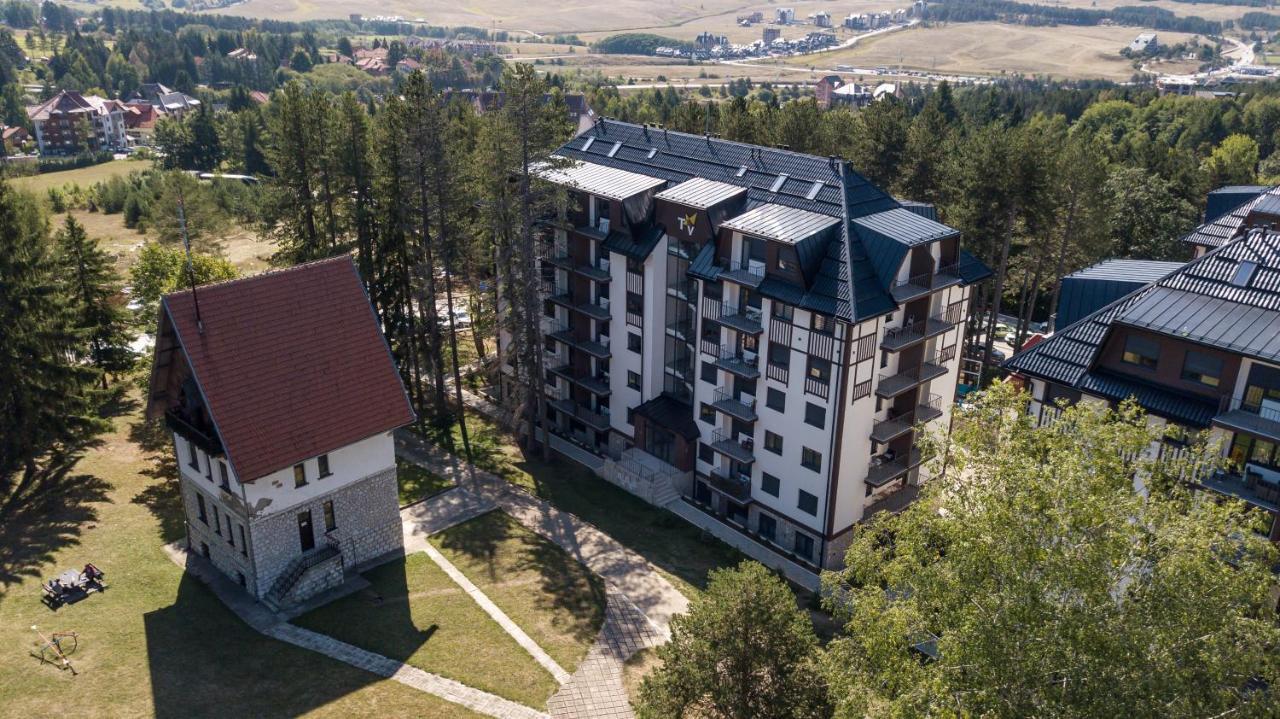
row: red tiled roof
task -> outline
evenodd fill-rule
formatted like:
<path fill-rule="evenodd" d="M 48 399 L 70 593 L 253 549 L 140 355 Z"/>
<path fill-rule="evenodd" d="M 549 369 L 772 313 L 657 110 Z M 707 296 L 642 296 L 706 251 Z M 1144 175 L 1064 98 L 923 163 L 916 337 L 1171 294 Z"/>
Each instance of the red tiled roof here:
<path fill-rule="evenodd" d="M 415 416 L 352 259 L 344 256 L 242 279 L 197 288 L 203 331 L 198 331 L 190 290 L 166 295 L 163 301 L 236 475 L 247 482 L 341 447 L 412 422 Z"/>

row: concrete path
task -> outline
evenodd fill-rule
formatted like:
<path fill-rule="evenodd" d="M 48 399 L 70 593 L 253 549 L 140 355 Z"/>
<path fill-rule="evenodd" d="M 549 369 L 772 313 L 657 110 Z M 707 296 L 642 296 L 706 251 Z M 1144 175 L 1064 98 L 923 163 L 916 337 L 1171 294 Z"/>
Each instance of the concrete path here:
<path fill-rule="evenodd" d="M 327 656 L 334 659 L 498 719 L 549 719 L 548 715 L 523 705 L 422 670 L 390 658 L 290 624 L 268 610 L 203 558 L 174 543 L 162 547 L 170 559 L 207 585 L 224 604 L 252 628 L 265 635 Z"/>
<path fill-rule="evenodd" d="M 569 681 L 570 675 L 458 569 L 431 544 L 426 542 L 424 550 L 428 556 L 486 612 L 509 635 L 561 684 Z"/>
<path fill-rule="evenodd" d="M 401 457 L 454 480 L 458 487 L 402 511 L 406 538 L 426 545 L 425 536 L 455 523 L 458 516 L 475 516 L 478 508 L 491 505 L 502 509 L 526 528 L 550 540 L 606 581 L 606 617 L 596 641 L 582 662 L 547 704 L 552 717 L 559 719 L 629 719 L 634 716 L 621 679 L 624 661 L 641 648 L 659 646 L 669 638 L 669 624 L 673 616 L 688 611 L 688 600 L 646 560 L 590 524 L 493 475 L 468 464 L 411 433 L 401 431 L 396 438 L 397 453 Z"/>

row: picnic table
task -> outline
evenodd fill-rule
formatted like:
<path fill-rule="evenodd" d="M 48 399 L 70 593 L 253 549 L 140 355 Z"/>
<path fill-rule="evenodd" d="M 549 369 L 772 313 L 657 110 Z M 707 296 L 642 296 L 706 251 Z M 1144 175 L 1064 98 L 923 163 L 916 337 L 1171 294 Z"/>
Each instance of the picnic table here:
<path fill-rule="evenodd" d="M 73 603 L 85 598 L 91 593 L 105 591 L 107 585 L 103 581 L 105 574 L 92 564 L 86 564 L 82 570 L 66 570 L 48 582 L 42 585 L 43 595 L 42 601 L 53 610 L 65 604 Z"/>

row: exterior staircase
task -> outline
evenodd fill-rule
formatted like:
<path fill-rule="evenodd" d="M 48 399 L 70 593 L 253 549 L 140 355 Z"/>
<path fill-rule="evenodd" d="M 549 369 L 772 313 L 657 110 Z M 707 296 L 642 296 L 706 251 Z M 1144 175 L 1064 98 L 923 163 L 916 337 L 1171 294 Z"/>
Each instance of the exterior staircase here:
<path fill-rule="evenodd" d="M 686 473 L 637 448 L 633 448 L 625 451 L 618 460 L 607 459 L 599 474 L 608 481 L 657 506 L 666 506 L 680 497 L 678 484 Z"/>
<path fill-rule="evenodd" d="M 271 588 L 262 600 L 272 611 L 278 612 L 289 603 L 288 597 L 301 578 L 311 569 L 337 557 L 341 558 L 341 552 L 337 545 L 331 543 L 316 550 L 297 558 L 279 575 Z"/>

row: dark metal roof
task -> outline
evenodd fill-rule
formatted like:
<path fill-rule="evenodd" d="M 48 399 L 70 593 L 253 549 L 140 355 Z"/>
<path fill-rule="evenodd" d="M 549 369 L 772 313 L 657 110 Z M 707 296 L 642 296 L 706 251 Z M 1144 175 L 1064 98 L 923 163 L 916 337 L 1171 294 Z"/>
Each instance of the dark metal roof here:
<path fill-rule="evenodd" d="M 1280 195 L 1280 186 L 1265 188 L 1263 192 L 1238 205 L 1232 210 L 1205 222 L 1180 240 L 1184 243 L 1209 248 L 1219 247 L 1250 229 L 1243 224 L 1247 216 L 1262 202 L 1268 197 Z"/>
<path fill-rule="evenodd" d="M 1200 419 L 1206 411 L 1195 398 L 1090 370 L 1113 324 L 1125 324 L 1263 360 L 1280 361 L 1280 233 L 1258 230 L 1241 237 L 1190 262 L 1175 271 L 1089 315 L 1008 360 L 1004 366 L 1013 371 L 1116 399 L 1118 391 L 1131 391 L 1149 411 L 1205 426 Z M 1241 280 L 1237 277 L 1242 262 L 1256 263 L 1256 269 Z M 1122 388 L 1120 382 L 1142 388 L 1142 394 L 1132 387 Z"/>
<path fill-rule="evenodd" d="M 895 222 L 885 222 L 885 239 L 907 246 L 924 240 L 921 227 L 949 228 L 930 221 L 925 212 L 901 211 L 901 204 L 838 160 L 606 119 L 601 119 L 557 151 L 562 156 L 665 180 L 677 186 L 696 177 L 747 189 L 747 210 L 764 205 L 776 205 L 849 221 L 898 209 L 889 219 L 900 218 Z M 824 248 L 803 248 L 807 255 L 820 258 L 816 277 L 806 289 L 768 278 L 760 286 L 761 294 L 855 323 L 893 311 L 896 306 L 862 239 L 850 227 L 848 247 L 839 233 L 832 233 Z M 691 276 L 714 280 L 718 275 L 713 253 L 704 248 L 690 265 Z M 972 262 L 966 283 L 983 279 L 991 272 L 970 255 Z M 900 240 L 894 234 L 904 230 L 908 233 Z"/>
<path fill-rule="evenodd" d="M 776 240 L 788 244 L 794 244 L 826 229 L 839 222 L 839 218 L 786 206 L 766 203 L 726 220 L 720 225 L 728 229 L 759 237 Z"/>
<path fill-rule="evenodd" d="M 1064 327 L 1132 292 L 1160 279 L 1181 267 L 1183 263 L 1140 260 L 1117 259 L 1105 261 L 1067 276 L 1062 281 L 1056 315 L 1056 325 Z"/>
<path fill-rule="evenodd" d="M 687 440 L 697 440 L 700 436 L 700 432 L 693 418 L 693 413 L 690 406 L 667 395 L 660 395 L 639 405 L 634 409 L 634 413 L 644 417 L 655 424 L 678 434 Z"/>
<path fill-rule="evenodd" d="M 1268 186 L 1249 185 L 1245 186 L 1224 186 L 1208 193 L 1204 219 L 1205 223 L 1212 222 L 1245 203 L 1254 199 L 1264 192 L 1268 190 Z"/>
<path fill-rule="evenodd" d="M 602 244 L 605 249 L 622 254 L 634 260 L 643 261 L 653 251 L 665 232 L 665 226 L 661 224 L 648 224 L 632 227 L 628 233 L 616 229 L 609 232 Z"/>
<path fill-rule="evenodd" d="M 852 220 L 854 232 L 861 241 L 875 269 L 876 275 L 883 286 L 892 287 L 902 262 L 911 247 L 958 235 L 956 230 L 903 208 L 895 208 Z"/>

